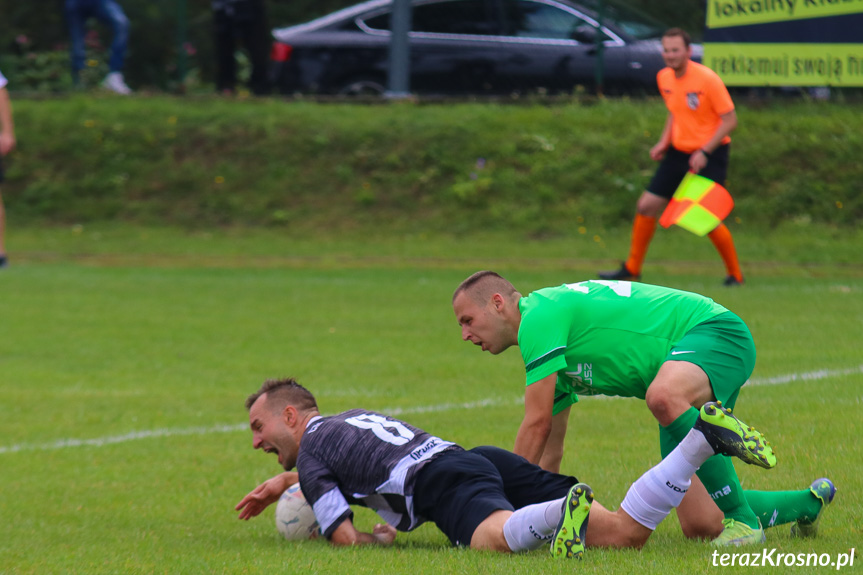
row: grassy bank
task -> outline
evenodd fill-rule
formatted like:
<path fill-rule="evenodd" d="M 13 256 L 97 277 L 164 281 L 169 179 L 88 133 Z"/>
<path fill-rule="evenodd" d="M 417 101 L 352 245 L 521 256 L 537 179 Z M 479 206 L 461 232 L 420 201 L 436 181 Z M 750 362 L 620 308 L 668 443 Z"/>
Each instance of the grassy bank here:
<path fill-rule="evenodd" d="M 628 224 L 635 201 L 655 168 L 647 154 L 664 122 L 664 107 L 658 100 L 514 105 L 480 104 L 371 106 L 275 100 L 186 99 L 137 96 L 127 99 L 84 97 L 44 100 L 14 99 L 19 147 L 7 160 L 7 181 L 2 188 L 11 220 L 79 224 L 110 220 L 201 229 L 216 225 L 287 227 L 297 230 L 391 230 L 396 232 L 502 230 L 535 237 L 566 236 Z M 811 223 L 849 229 L 863 222 L 863 198 L 861 194 L 863 137 L 856 127 L 863 108 L 861 103 L 785 102 L 759 107 L 739 103 L 740 126 L 735 134 L 729 187 L 737 202 L 731 225 L 776 226 L 784 222 Z"/>

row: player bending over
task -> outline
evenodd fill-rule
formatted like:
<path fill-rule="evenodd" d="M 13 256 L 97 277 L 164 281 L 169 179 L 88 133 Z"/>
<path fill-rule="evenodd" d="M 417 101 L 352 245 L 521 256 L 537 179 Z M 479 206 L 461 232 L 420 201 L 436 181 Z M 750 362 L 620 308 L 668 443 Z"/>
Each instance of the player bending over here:
<path fill-rule="evenodd" d="M 659 448 L 665 458 L 693 427 L 701 407 L 708 402 L 718 402 L 733 409 L 741 389 L 753 371 L 757 354 L 751 333 L 740 317 L 705 296 L 664 287 L 623 281 L 594 280 L 539 289 L 523 297 L 513 284 L 493 271 L 480 271 L 465 279 L 454 292 L 452 304 L 463 339 L 494 355 L 518 345 L 525 365 L 525 410 L 512 451 L 550 471 L 559 471 L 570 412 L 582 394 L 641 398 L 659 423 Z M 716 456 L 703 463 L 676 513 L 685 536 L 696 538 L 711 537 L 718 547 L 764 542 L 764 528 L 793 521 L 800 534 L 814 535 L 818 518 L 836 491 L 829 480 L 817 480 L 809 489 L 785 492 L 744 490 L 729 457 Z"/>
<path fill-rule="evenodd" d="M 306 499 L 311 504 L 323 535 L 334 545 L 392 544 L 397 531 L 411 531 L 426 521 L 433 521 L 454 545 L 506 552 L 523 552 L 549 544 L 554 557 L 582 557 L 586 540 L 594 547 L 642 547 L 654 529 L 681 501 L 698 466 L 718 452 L 767 468 L 775 465 L 774 453 L 761 434 L 737 420 L 729 411 L 714 403 L 704 405 L 695 426 L 668 457 L 639 478 L 630 488 L 619 510 L 611 512 L 593 500 L 592 489 L 573 477 L 549 472 L 508 451 L 486 445 L 468 450 L 399 420 L 377 413 L 356 409 L 322 418 L 313 395 L 293 379 L 269 380 L 246 401 L 255 449 L 276 454 L 285 472 L 261 484 L 236 505 L 241 520 L 254 517 L 279 498 L 286 488 L 299 480 Z M 359 532 L 353 525 L 351 503 L 373 508 L 387 523 L 375 525 L 372 533 Z"/>

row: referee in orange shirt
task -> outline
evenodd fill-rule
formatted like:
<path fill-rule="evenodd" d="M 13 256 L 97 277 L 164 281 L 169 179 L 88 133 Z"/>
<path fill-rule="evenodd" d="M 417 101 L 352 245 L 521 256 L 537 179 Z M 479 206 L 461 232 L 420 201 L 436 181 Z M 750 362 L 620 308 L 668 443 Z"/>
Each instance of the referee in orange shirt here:
<path fill-rule="evenodd" d="M 691 170 L 724 186 L 726 178 L 729 156 L 730 134 L 738 123 L 733 103 L 727 89 L 717 74 L 705 66 L 691 60 L 690 36 L 680 28 L 671 28 L 662 37 L 663 57 L 667 66 L 657 74 L 657 84 L 669 112 L 662 134 L 658 142 L 650 151 L 651 159 L 661 162 L 650 183 L 639 199 L 633 226 L 629 257 L 618 270 L 599 273 L 600 278 L 614 280 L 639 280 L 643 262 L 658 220 L 686 173 Z M 724 281 L 724 286 L 738 286 L 744 284 L 731 231 L 721 222 L 708 236 L 720 254 L 726 266 L 727 276 Z"/>

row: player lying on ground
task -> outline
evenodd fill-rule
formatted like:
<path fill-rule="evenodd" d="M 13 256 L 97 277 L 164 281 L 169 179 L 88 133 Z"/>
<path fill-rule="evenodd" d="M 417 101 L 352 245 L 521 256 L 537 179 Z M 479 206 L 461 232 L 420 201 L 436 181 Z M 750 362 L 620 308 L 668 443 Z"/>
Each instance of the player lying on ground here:
<path fill-rule="evenodd" d="M 698 466 L 717 453 L 729 454 L 768 469 L 776 464 L 773 452 L 760 433 L 745 425 L 716 403 L 705 404 L 695 426 L 665 460 L 640 477 L 631 487 L 619 509 L 612 513 L 593 500 L 591 488 L 572 477 L 547 471 L 517 455 L 489 445 L 468 450 L 403 422 L 377 413 L 356 409 L 322 418 L 313 395 L 293 379 L 269 380 L 246 401 L 255 449 L 277 454 L 280 465 L 287 471 L 261 484 L 238 503 L 239 519 L 250 519 L 277 500 L 287 487 L 299 480 L 305 497 L 312 506 L 323 535 L 335 545 L 391 544 L 398 531 L 410 531 L 429 519 L 456 545 L 507 552 L 531 551 L 552 540 L 551 551 L 555 557 L 581 557 L 587 539 L 592 547 L 642 547 L 654 529 L 681 501 Z M 351 503 L 374 508 L 387 523 L 376 525 L 372 533 L 359 532 L 353 525 Z"/>

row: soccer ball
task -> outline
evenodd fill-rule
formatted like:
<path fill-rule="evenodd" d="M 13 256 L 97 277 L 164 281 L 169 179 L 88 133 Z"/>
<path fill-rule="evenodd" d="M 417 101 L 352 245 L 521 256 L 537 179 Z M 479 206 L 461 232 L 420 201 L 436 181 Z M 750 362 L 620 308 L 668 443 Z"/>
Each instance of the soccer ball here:
<path fill-rule="evenodd" d="M 281 496 L 277 504 L 275 515 L 276 528 L 288 540 L 300 540 L 313 538 L 318 535 L 319 529 L 312 507 L 306 500 L 300 488 L 300 484 L 296 483 L 288 488 Z"/>

